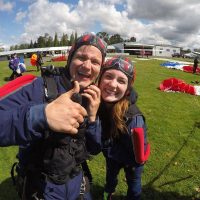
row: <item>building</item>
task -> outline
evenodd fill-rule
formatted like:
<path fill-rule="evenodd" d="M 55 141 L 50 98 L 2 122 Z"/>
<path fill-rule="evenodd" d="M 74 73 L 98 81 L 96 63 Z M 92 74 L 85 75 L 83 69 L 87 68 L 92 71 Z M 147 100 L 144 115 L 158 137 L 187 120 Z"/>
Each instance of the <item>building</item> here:
<path fill-rule="evenodd" d="M 140 43 L 132 42 L 124 42 L 115 44 L 111 45 L 108 45 L 108 53 L 125 53 L 130 55 L 145 56 L 153 56 L 166 57 L 170 57 L 175 53 L 180 53 L 181 48 L 179 47 L 174 46 L 170 45 L 153 45 Z M 0 60 L 6 60 L 10 57 L 9 56 L 15 53 L 19 56 L 27 57 L 29 58 L 34 53 L 41 52 L 44 56 L 48 55 L 52 56 L 57 55 L 64 55 L 68 52 L 71 47 L 72 46 L 63 46 L 61 47 L 49 47 L 43 48 L 25 49 L 9 51 L 6 51 L 0 52 Z"/>
<path fill-rule="evenodd" d="M 62 55 L 67 53 L 71 47 L 72 46 L 64 46 L 60 47 L 49 47 L 41 48 L 25 49 L 9 51 L 6 51 L 0 52 L 0 60 L 7 60 L 9 56 L 15 53 L 19 56 L 21 56 L 25 57 L 30 58 L 33 53 L 41 52 L 44 56 L 48 55 L 52 56 L 57 55 Z"/>
<path fill-rule="evenodd" d="M 145 56 L 153 56 L 166 57 L 170 57 L 175 53 L 180 53 L 181 49 L 182 48 L 170 45 L 166 45 L 160 44 L 161 45 L 153 44 L 148 44 L 133 42 L 125 42 L 121 43 L 113 44 L 113 45 L 118 53 L 129 53 L 130 55 Z"/>

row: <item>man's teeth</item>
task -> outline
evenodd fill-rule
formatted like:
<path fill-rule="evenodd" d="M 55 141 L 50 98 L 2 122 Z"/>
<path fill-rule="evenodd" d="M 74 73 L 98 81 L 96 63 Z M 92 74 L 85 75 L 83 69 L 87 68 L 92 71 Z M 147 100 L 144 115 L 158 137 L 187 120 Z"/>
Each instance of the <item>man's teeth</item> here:
<path fill-rule="evenodd" d="M 82 72 L 78 72 L 78 74 L 83 76 L 90 77 L 90 75 L 88 74 L 86 74 Z"/>

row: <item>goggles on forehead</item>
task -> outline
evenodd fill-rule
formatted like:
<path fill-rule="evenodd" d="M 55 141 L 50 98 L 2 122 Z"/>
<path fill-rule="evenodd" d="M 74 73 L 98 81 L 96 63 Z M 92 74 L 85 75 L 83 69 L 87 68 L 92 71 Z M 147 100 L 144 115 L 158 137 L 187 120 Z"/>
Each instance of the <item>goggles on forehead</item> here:
<path fill-rule="evenodd" d="M 103 67 L 103 70 L 110 69 L 114 69 L 122 71 L 127 77 L 132 79 L 134 74 L 134 67 L 132 63 L 128 58 L 119 57 L 115 57 L 113 58 L 112 58 L 106 61 Z"/>

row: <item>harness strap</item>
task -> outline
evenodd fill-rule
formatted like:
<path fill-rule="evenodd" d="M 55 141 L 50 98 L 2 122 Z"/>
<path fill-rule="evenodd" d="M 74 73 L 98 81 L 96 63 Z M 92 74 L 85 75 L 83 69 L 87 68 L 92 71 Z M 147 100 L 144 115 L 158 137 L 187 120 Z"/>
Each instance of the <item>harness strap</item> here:
<path fill-rule="evenodd" d="M 50 102 L 57 98 L 58 94 L 57 86 L 53 78 L 54 77 L 43 76 L 45 88 L 45 95 L 47 102 Z"/>

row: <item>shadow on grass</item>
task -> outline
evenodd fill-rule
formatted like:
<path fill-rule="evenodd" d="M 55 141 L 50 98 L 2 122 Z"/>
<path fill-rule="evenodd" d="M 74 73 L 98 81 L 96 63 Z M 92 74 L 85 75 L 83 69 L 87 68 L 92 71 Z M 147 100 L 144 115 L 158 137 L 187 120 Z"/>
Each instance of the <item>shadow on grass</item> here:
<path fill-rule="evenodd" d="M 197 200 L 197 198 L 190 196 L 184 196 L 179 194 L 175 192 L 161 192 L 152 187 L 144 186 L 141 200 Z M 94 200 L 102 200 L 103 188 L 102 186 L 97 185 L 93 185 L 92 188 L 92 195 Z M 121 195 L 114 195 L 112 199 L 113 200 L 125 200 L 125 196 Z"/>
<path fill-rule="evenodd" d="M 12 182 L 12 180 L 13 179 L 9 178 L 0 183 L 0 200 L 19 200 L 15 187 Z"/>
<path fill-rule="evenodd" d="M 189 196 L 183 196 L 175 192 L 164 192 L 158 191 L 154 188 L 153 187 L 149 187 L 149 185 L 147 185 L 143 187 L 143 191 L 142 198 L 141 200 L 197 200 L 197 198 Z M 19 200 L 15 187 L 12 182 L 11 177 L 0 183 L 0 199 L 3 200 Z M 102 200 L 103 188 L 102 186 L 93 184 L 91 191 L 92 192 L 93 200 Z M 114 195 L 113 200 L 125 200 L 125 196 L 121 195 Z"/>
<path fill-rule="evenodd" d="M 36 69 L 28 69 L 30 70 L 26 70 L 26 72 L 34 72 L 38 70 Z"/>
<path fill-rule="evenodd" d="M 10 81 L 10 77 L 4 77 L 4 81 Z"/>

